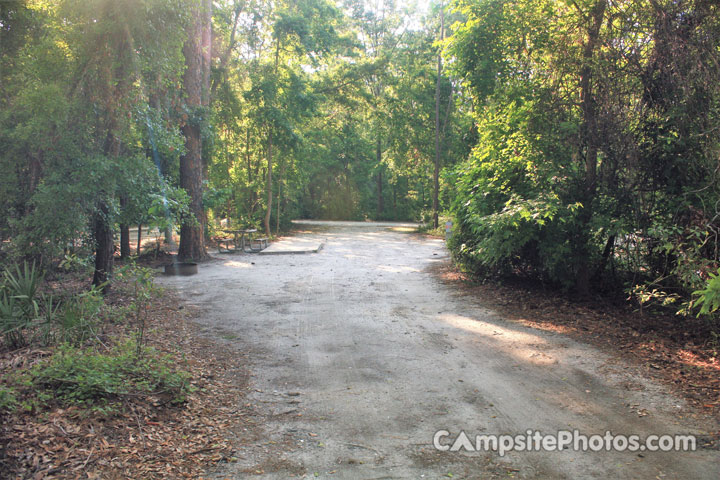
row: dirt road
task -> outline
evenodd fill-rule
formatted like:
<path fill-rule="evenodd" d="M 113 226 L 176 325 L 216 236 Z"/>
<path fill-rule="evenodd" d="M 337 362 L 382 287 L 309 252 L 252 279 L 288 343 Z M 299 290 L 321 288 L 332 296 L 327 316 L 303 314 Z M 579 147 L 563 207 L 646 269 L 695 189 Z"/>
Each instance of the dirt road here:
<path fill-rule="evenodd" d="M 265 256 L 235 253 L 201 266 L 197 276 L 163 278 L 161 283 L 176 287 L 188 302 L 199 306 L 209 333 L 251 351 L 252 393 L 247 401 L 258 406 L 263 436 L 240 439 L 243 446 L 236 462 L 217 474 L 217 478 L 283 478 L 296 477 L 358 479 L 479 478 L 537 478 L 720 479 L 720 456 L 717 450 L 686 452 L 586 452 L 572 450 L 536 452 L 510 451 L 502 458 L 495 452 L 442 452 L 432 447 L 435 433 L 445 429 L 450 435 L 438 437 L 442 445 L 450 445 L 463 430 L 473 443 L 477 434 L 525 435 L 530 430 L 552 435 L 559 430 L 576 430 L 583 435 L 603 434 L 647 435 L 702 434 L 718 430 L 715 423 L 694 424 L 685 405 L 614 359 L 563 336 L 526 328 L 501 319 L 474 299 L 439 282 L 428 270 L 448 257 L 442 241 L 395 231 L 387 224 L 324 223 L 311 235 L 324 241 L 324 248 L 317 254 Z"/>

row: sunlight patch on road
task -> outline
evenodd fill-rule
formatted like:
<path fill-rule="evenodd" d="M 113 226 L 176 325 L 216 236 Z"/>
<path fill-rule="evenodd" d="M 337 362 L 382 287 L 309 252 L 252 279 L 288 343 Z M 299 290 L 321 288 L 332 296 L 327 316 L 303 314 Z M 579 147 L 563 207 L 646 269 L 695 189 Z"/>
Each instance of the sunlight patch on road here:
<path fill-rule="evenodd" d="M 225 266 L 235 268 L 252 268 L 252 264 L 248 262 L 242 262 L 231 260 L 230 261 L 226 261 L 222 264 Z"/>
<path fill-rule="evenodd" d="M 380 270 L 391 273 L 407 273 L 420 272 L 419 269 L 407 266 L 402 266 L 396 265 L 398 266 L 386 265 L 381 265 L 377 267 Z"/>
<path fill-rule="evenodd" d="M 387 230 L 395 232 L 404 233 L 415 233 L 419 230 L 418 229 L 417 227 L 406 227 L 401 226 L 397 227 L 389 227 Z"/>
<path fill-rule="evenodd" d="M 539 365 L 546 365 L 558 363 L 555 355 L 550 355 L 543 351 L 550 345 L 546 340 L 536 335 L 502 327 L 495 324 L 455 314 L 442 314 L 437 316 L 444 322 L 454 327 L 486 337 L 494 342 L 506 347 L 509 354 L 521 360 Z"/>

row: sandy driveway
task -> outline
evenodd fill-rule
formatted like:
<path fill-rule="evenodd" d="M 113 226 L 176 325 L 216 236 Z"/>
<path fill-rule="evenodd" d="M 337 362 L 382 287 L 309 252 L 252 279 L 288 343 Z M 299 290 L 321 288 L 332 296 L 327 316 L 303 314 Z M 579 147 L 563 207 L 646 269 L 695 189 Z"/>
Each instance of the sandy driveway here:
<path fill-rule="evenodd" d="M 470 439 L 482 434 L 522 435 L 531 430 L 546 434 L 575 429 L 585 435 L 611 433 L 633 435 L 706 433 L 718 427 L 714 424 L 694 425 L 684 404 L 592 347 L 577 343 L 561 335 L 542 332 L 505 321 L 473 299 L 437 281 L 428 270 L 448 257 L 442 241 L 390 230 L 386 224 L 324 224 L 313 236 L 324 241 L 324 248 L 317 254 L 268 256 L 233 254 L 201 266 L 198 276 L 165 278 L 160 282 L 177 288 L 183 297 L 203 310 L 200 319 L 210 332 L 252 353 L 252 390 L 249 400 L 263 411 L 254 421 L 263 422 L 264 438 L 244 439 L 237 461 L 221 474 L 230 478 L 283 478 L 296 477 L 357 479 L 478 478 L 552 478 L 720 479 L 720 454 L 715 450 L 664 453 L 650 452 L 509 452 L 502 458 L 491 452 L 442 452 L 432 448 L 434 434 L 441 429 L 451 433 L 440 442 L 449 445 L 463 429 Z"/>

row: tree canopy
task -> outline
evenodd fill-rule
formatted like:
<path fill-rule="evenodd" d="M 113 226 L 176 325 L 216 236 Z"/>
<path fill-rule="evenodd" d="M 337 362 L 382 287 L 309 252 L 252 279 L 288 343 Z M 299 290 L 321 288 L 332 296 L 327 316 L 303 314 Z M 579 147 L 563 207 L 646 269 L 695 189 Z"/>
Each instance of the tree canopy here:
<path fill-rule="evenodd" d="M 455 219 L 456 227 L 450 244 L 456 259 L 480 277 L 526 276 L 584 295 L 620 290 L 643 302 L 674 303 L 688 313 L 703 305 L 705 315 L 717 306 L 719 207 L 718 167 L 720 20 L 717 3 L 709 0 L 438 0 L 428 4 L 382 0 L 226 0 L 211 2 L 204 0 L 18 0 L 0 2 L 0 158 L 4 174 L 0 182 L 2 262 L 32 258 L 52 269 L 71 251 L 94 258 L 97 285 L 111 279 L 115 243 L 128 256 L 129 225 L 153 225 L 163 229 L 181 228 L 181 257 L 201 259 L 220 218 L 276 234 L 296 218 L 434 221 L 441 214 Z"/>

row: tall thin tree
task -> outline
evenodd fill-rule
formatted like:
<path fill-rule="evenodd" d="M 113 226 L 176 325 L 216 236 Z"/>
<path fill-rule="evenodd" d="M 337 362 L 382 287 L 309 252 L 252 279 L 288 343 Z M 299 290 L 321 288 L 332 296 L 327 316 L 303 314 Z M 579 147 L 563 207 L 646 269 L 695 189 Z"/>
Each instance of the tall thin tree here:
<path fill-rule="evenodd" d="M 442 55 L 441 57 L 442 46 L 440 45 L 438 49 L 437 60 L 437 73 L 435 97 L 435 154 L 433 178 L 433 227 L 438 229 L 439 223 L 439 181 L 440 159 L 441 155 L 440 146 L 440 92 L 442 69 Z M 441 21 L 440 32 L 440 42 L 444 41 L 444 2 L 440 3 L 440 17 Z"/>

